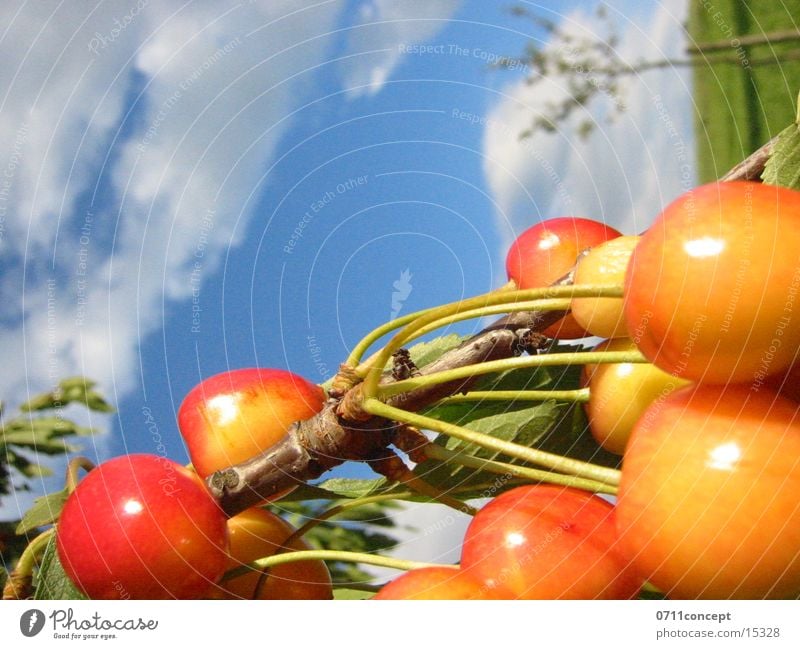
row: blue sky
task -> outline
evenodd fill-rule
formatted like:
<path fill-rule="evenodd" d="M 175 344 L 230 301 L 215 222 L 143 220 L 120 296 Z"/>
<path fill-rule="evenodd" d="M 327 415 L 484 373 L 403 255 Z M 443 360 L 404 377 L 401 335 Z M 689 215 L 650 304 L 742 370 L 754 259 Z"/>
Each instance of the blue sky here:
<path fill-rule="evenodd" d="M 629 233 L 641 231 L 664 204 L 688 187 L 694 178 L 689 77 L 685 70 L 659 70 L 625 82 L 627 113 L 609 124 L 607 99 L 601 96 L 582 117 L 597 120 L 598 128 L 586 142 L 576 137 L 574 120 L 557 133 L 518 140 L 535 110 L 566 92 L 563 78 L 528 87 L 522 73 L 489 69 L 492 58 L 520 52 L 528 40 L 545 36 L 506 11 L 506 3 L 447 0 L 408 1 L 158 2 L 120 0 L 80 6 L 56 1 L 3 3 L 0 164 L 6 181 L 0 194 L 0 289 L 3 295 L 0 347 L 5 366 L 0 392 L 10 408 L 68 375 L 83 374 L 96 379 L 120 412 L 91 422 L 107 432 L 87 443 L 86 453 L 102 459 L 125 452 L 156 452 L 149 412 L 170 457 L 187 460 L 174 420 L 182 398 L 200 379 L 227 369 L 250 366 L 284 367 L 318 381 L 328 378 L 360 337 L 392 316 L 483 292 L 504 283 L 504 250 L 516 234 L 540 219 L 572 213 L 604 220 Z M 622 38 L 618 49 L 631 60 L 682 52 L 684 2 L 630 2 L 607 3 Z M 591 2 L 553 2 L 530 6 L 577 33 L 595 28 Z M 12 516 L 29 500 L 3 503 Z"/>

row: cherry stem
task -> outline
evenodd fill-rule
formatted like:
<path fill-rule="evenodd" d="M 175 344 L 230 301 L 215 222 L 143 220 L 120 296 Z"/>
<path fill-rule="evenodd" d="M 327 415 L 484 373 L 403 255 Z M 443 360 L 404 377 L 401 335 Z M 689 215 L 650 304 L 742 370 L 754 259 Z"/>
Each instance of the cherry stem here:
<path fill-rule="evenodd" d="M 374 329 L 359 341 L 346 360 L 345 364 L 355 368 L 362 377 L 371 363 L 372 358 L 361 364 L 361 359 L 368 349 L 378 340 L 385 335 L 410 323 L 422 316 L 441 309 L 443 307 L 434 307 L 429 309 L 425 309 L 396 318 Z M 507 293 L 516 289 L 515 283 L 511 281 L 486 295 L 491 295 L 501 293 Z"/>
<path fill-rule="evenodd" d="M 368 369 L 364 379 L 364 394 L 370 397 L 376 395 L 383 371 L 393 353 L 403 346 L 408 339 L 414 336 L 417 331 L 438 320 L 470 310 L 517 302 L 524 300 L 548 300 L 554 298 L 593 297 L 622 297 L 622 286 L 587 286 L 556 286 L 518 291 L 504 290 L 496 291 L 444 306 L 428 311 L 400 330 L 376 356 L 374 361 Z"/>
<path fill-rule="evenodd" d="M 25 599 L 29 596 L 32 580 L 33 570 L 39 562 L 51 538 L 54 534 L 56 528 L 50 528 L 37 536 L 26 546 L 21 555 L 14 570 L 8 575 L 8 579 L 3 590 L 3 600 L 9 600 Z"/>
<path fill-rule="evenodd" d="M 374 554 L 332 550 L 303 550 L 277 554 L 257 560 L 229 571 L 222 577 L 221 582 L 238 577 L 251 571 L 261 571 L 280 565 L 294 562 L 316 560 L 347 562 L 371 565 L 404 571 L 427 567 L 441 567 L 441 564 L 426 563 L 400 559 Z"/>
<path fill-rule="evenodd" d="M 409 469 L 402 477 L 402 484 L 407 485 L 410 489 L 435 500 L 439 503 L 446 506 L 473 517 L 477 513 L 476 509 L 466 503 L 454 498 L 435 486 L 431 485 L 417 476 Z"/>
<path fill-rule="evenodd" d="M 475 444 L 489 450 L 495 451 L 511 457 L 569 475 L 585 478 L 614 486 L 619 485 L 620 471 L 531 448 L 503 440 L 450 423 L 445 422 L 390 406 L 376 399 L 366 399 L 362 405 L 364 411 L 379 417 L 410 424 L 421 429 L 430 429 L 466 442 Z"/>
<path fill-rule="evenodd" d="M 323 522 L 349 510 L 365 505 L 380 502 L 395 500 L 410 500 L 417 494 L 411 490 L 394 491 L 353 499 L 332 507 L 306 522 L 294 532 L 283 542 L 282 546 L 290 546 L 292 542 L 301 538 L 312 529 Z M 484 489 L 497 491 L 497 485 L 493 482 L 465 485 L 451 489 L 451 493 L 456 494 L 462 492 L 472 492 Z M 516 480 L 508 482 L 511 487 L 521 483 Z M 283 552 L 290 551 L 286 548 L 278 551 Z"/>
<path fill-rule="evenodd" d="M 452 403 L 480 401 L 541 401 L 554 400 L 568 402 L 584 403 L 589 401 L 590 397 L 589 387 L 580 389 L 566 390 L 522 390 L 472 391 L 459 395 L 455 395 L 439 401 L 437 405 L 444 405 Z"/>
<path fill-rule="evenodd" d="M 453 323 L 486 316 L 518 312 L 524 312 L 536 310 L 543 312 L 548 311 L 568 311 L 572 300 L 565 298 L 521 301 L 510 304 L 502 304 L 468 310 L 436 320 L 416 331 L 402 342 L 403 346 L 431 332 Z"/>
<path fill-rule="evenodd" d="M 617 488 L 603 482 L 536 469 L 485 459 L 454 451 L 449 450 L 431 443 L 422 450 L 429 459 L 439 460 L 451 464 L 455 464 L 486 471 L 504 476 L 522 478 L 540 483 L 546 483 L 572 487 L 598 493 L 616 494 Z"/>
<path fill-rule="evenodd" d="M 82 457 L 74 458 L 68 463 L 66 475 L 65 484 L 67 491 L 70 495 L 74 491 L 78 484 L 79 480 L 78 473 L 80 469 L 84 469 L 87 473 L 96 467 L 88 458 Z"/>
<path fill-rule="evenodd" d="M 480 363 L 415 377 L 379 386 L 374 394 L 368 394 L 367 390 L 364 391 L 365 397 L 373 397 L 386 398 L 421 388 L 450 382 L 459 379 L 508 370 L 530 367 L 612 363 L 646 363 L 647 359 L 637 350 L 632 351 L 576 352 L 560 352 L 533 356 L 515 357 Z"/>
<path fill-rule="evenodd" d="M 359 372 L 360 363 L 363 356 L 369 348 L 378 340 L 385 335 L 399 328 L 404 326 L 431 311 L 433 309 L 426 309 L 402 316 L 388 322 L 375 329 L 365 336 L 353 349 L 345 362 L 345 364 L 357 369 Z M 368 362 L 361 365 L 366 365 Z"/>

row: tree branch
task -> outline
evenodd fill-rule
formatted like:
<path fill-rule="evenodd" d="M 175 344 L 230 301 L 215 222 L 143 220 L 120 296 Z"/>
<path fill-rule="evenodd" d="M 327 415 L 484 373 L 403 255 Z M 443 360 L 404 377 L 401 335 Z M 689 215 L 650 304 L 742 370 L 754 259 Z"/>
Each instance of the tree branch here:
<path fill-rule="evenodd" d="M 393 454 L 389 449 L 395 424 L 385 419 L 369 416 L 360 411 L 361 384 L 357 384 L 341 397 L 329 399 L 320 413 L 309 420 L 295 423 L 280 442 L 263 453 L 241 463 L 215 473 L 207 478 L 206 483 L 224 511 L 231 516 L 259 503 L 291 487 L 317 478 L 332 468 L 348 461 L 370 461 Z M 422 375 L 515 356 L 531 349 L 531 337 L 561 319 L 566 312 L 545 312 L 531 311 L 506 315 L 421 370 Z M 476 379 L 469 378 L 416 390 L 389 398 L 387 404 L 410 411 L 419 411 L 443 398 L 468 390 Z M 758 180 L 776 140 L 771 140 L 725 175 L 722 180 Z M 572 284 L 572 271 L 553 284 L 566 285 Z M 391 373 L 386 373 L 381 383 L 394 382 Z"/>

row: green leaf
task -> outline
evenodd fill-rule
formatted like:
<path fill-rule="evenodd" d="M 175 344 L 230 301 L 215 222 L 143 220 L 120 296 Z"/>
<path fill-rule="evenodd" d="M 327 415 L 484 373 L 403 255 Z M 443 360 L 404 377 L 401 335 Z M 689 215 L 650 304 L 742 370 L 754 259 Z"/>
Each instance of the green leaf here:
<path fill-rule="evenodd" d="M 83 600 L 88 599 L 75 586 L 66 574 L 59 560 L 56 549 L 55 537 L 53 537 L 48 544 L 44 554 L 40 568 L 37 574 L 34 599 L 39 600 Z"/>
<path fill-rule="evenodd" d="M 100 393 L 91 389 L 96 383 L 83 377 L 71 377 L 60 382 L 58 387 L 51 392 L 38 395 L 19 407 L 24 412 L 37 411 L 60 408 L 74 402 L 81 403 L 91 410 L 103 412 L 114 412 L 114 408 L 104 399 Z"/>
<path fill-rule="evenodd" d="M 86 395 L 85 403 L 88 408 L 94 411 L 109 413 L 115 412 L 115 408 L 108 403 L 100 394 L 94 391 L 88 391 Z"/>
<path fill-rule="evenodd" d="M 362 600 L 371 599 L 375 594 L 374 592 L 343 587 L 333 589 L 333 600 Z"/>
<path fill-rule="evenodd" d="M 35 463 L 31 461 L 24 456 L 14 451 L 6 449 L 6 456 L 8 463 L 25 476 L 31 478 L 37 478 L 49 476 L 54 473 L 48 468 Z"/>
<path fill-rule="evenodd" d="M 76 450 L 76 448 L 59 439 L 53 439 L 52 431 L 48 429 L 37 429 L 33 428 L 28 430 L 4 431 L 1 436 L 4 445 L 11 445 L 20 446 L 33 449 L 38 453 L 42 453 L 51 455 L 62 454 Z"/>
<path fill-rule="evenodd" d="M 511 401 L 443 403 L 432 407 L 424 414 L 506 441 L 608 466 L 617 466 L 620 458 L 602 450 L 591 437 L 583 410 L 579 405 L 552 400 L 541 402 Z M 479 381 L 475 390 L 521 390 L 574 389 L 579 386 L 581 367 L 557 367 L 522 368 L 488 376 Z M 430 483 L 443 488 L 462 487 L 477 484 L 489 484 L 493 495 L 514 485 L 497 474 L 431 460 L 416 466 L 415 473 Z M 515 464 L 519 461 L 440 434 L 434 442 L 450 450 L 465 452 L 478 457 Z M 457 494 L 462 499 L 483 495 L 481 491 L 477 494 L 469 492 Z M 575 347 L 559 346 L 551 351 L 575 351 Z"/>
<path fill-rule="evenodd" d="M 23 535 L 35 529 L 55 522 L 59 516 L 68 496 L 67 489 L 42 496 L 37 498 L 32 506 L 24 515 L 15 531 L 17 535 Z"/>
<path fill-rule="evenodd" d="M 762 173 L 762 179 L 764 183 L 785 187 L 796 190 L 800 189 L 800 125 L 796 123 L 791 125 L 779 133 L 777 141 Z"/>
<path fill-rule="evenodd" d="M 449 334 L 427 342 L 419 343 L 409 348 L 408 350 L 412 360 L 419 369 L 435 361 L 445 353 L 459 346 L 459 345 L 468 338 L 455 334 Z"/>
<path fill-rule="evenodd" d="M 78 389 L 85 393 L 96 385 L 96 382 L 83 376 L 76 376 L 74 377 L 70 377 L 63 379 L 59 382 L 59 387 L 66 392 L 74 389 Z"/>
<path fill-rule="evenodd" d="M 383 478 L 373 479 L 362 479 L 334 478 L 315 485 L 301 485 L 296 489 L 282 498 L 280 502 L 292 502 L 321 499 L 330 500 L 358 498 L 378 492 L 389 483 Z"/>

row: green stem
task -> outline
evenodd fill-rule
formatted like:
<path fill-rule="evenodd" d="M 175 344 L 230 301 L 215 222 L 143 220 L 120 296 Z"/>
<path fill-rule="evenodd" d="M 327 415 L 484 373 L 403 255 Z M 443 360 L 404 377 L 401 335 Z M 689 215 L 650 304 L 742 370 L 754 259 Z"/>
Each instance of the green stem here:
<path fill-rule="evenodd" d="M 383 399 L 402 393 L 470 377 L 513 369 L 546 366 L 562 366 L 580 364 L 619 363 L 646 363 L 647 359 L 637 350 L 633 351 L 603 352 L 566 352 L 509 358 L 475 364 L 415 377 L 379 386 L 373 395 L 364 390 L 365 397 L 376 396 Z"/>
<path fill-rule="evenodd" d="M 395 319 L 380 326 L 375 329 L 362 338 L 353 349 L 347 359 L 345 364 L 353 367 L 357 367 L 366 351 L 378 340 L 385 335 L 407 324 L 424 315 L 440 309 L 442 307 L 433 307 L 433 308 L 421 310 Z M 503 293 L 509 293 L 516 290 L 516 286 L 512 280 L 505 285 L 486 294 L 491 295 Z"/>
<path fill-rule="evenodd" d="M 571 299 L 547 299 L 526 301 L 519 303 L 495 305 L 477 309 L 473 309 L 436 320 L 416 331 L 402 342 L 406 347 L 410 342 L 447 325 L 458 322 L 485 316 L 537 310 L 542 312 L 551 311 L 568 311 L 571 304 Z"/>
<path fill-rule="evenodd" d="M 503 440 L 456 425 L 393 407 L 376 399 L 366 399 L 362 405 L 364 411 L 383 418 L 408 423 L 421 429 L 429 429 L 506 455 L 517 459 L 541 466 L 569 475 L 585 478 L 614 486 L 619 485 L 620 471 L 531 448 Z"/>
<path fill-rule="evenodd" d="M 283 544 L 283 546 L 290 547 L 293 542 L 303 537 L 305 534 L 318 525 L 350 509 L 376 502 L 381 502 L 387 500 L 403 499 L 405 497 L 410 497 L 415 493 L 409 490 L 404 492 L 388 494 L 381 494 L 354 499 L 328 509 L 308 521 L 292 533 Z"/>
<path fill-rule="evenodd" d="M 452 403 L 480 401 L 541 401 L 552 400 L 582 403 L 588 402 L 590 397 L 589 387 L 571 390 L 522 390 L 472 391 L 465 394 L 455 395 L 439 401 L 436 405 L 444 405 Z"/>
<path fill-rule="evenodd" d="M 406 325 L 424 314 L 428 313 L 433 309 L 426 309 L 402 316 L 383 324 L 372 331 L 359 341 L 353 349 L 344 363 L 354 368 L 358 366 L 363 356 L 369 348 L 378 340 L 385 335 L 401 327 Z"/>
<path fill-rule="evenodd" d="M 449 450 L 434 444 L 424 447 L 424 452 L 429 458 L 445 462 L 487 471 L 501 475 L 522 478 L 538 482 L 572 487 L 596 493 L 616 494 L 617 489 L 605 483 L 592 480 L 545 471 L 477 457 Z"/>
<path fill-rule="evenodd" d="M 302 537 L 316 526 L 346 511 L 363 505 L 391 500 L 403 500 L 411 498 L 417 494 L 411 490 L 394 491 L 353 499 L 331 508 L 319 514 L 298 528 L 282 545 L 288 546 L 294 541 Z M 480 484 L 465 485 L 453 488 L 450 493 L 470 492 L 477 490 L 495 488 L 495 483 L 478 483 Z"/>
<path fill-rule="evenodd" d="M 82 456 L 74 458 L 68 463 L 65 484 L 68 493 L 72 493 L 78 485 L 79 480 L 78 473 L 80 469 L 88 472 L 95 468 L 95 465 L 87 458 Z"/>
<path fill-rule="evenodd" d="M 14 569 L 9 575 L 3 591 L 3 600 L 26 599 L 29 595 L 31 582 L 34 569 L 39 562 L 51 538 L 55 532 L 56 528 L 52 527 L 35 537 L 24 549 Z"/>
<path fill-rule="evenodd" d="M 473 517 L 477 513 L 476 509 L 469 505 L 452 497 L 418 477 L 409 469 L 403 478 L 402 482 L 407 485 L 413 490 L 423 495 L 432 498 L 441 504 Z"/>
<path fill-rule="evenodd" d="M 279 565 L 301 561 L 315 560 L 349 562 L 384 567 L 404 571 L 426 567 L 438 567 L 442 565 L 393 558 L 375 554 L 330 550 L 304 550 L 277 554 L 263 558 L 244 566 L 240 566 L 228 572 L 223 576 L 222 581 L 238 577 L 253 570 L 263 571 Z"/>
<path fill-rule="evenodd" d="M 369 397 L 376 395 L 383 370 L 394 352 L 405 344 L 406 340 L 413 336 L 417 331 L 437 320 L 471 310 L 478 309 L 500 304 L 511 304 L 524 300 L 545 300 L 555 298 L 590 297 L 622 297 L 622 286 L 607 286 L 585 285 L 583 286 L 559 286 L 517 291 L 505 290 L 497 291 L 447 305 L 428 311 L 402 328 L 376 356 L 374 361 L 367 370 L 364 381 L 364 394 Z"/>

